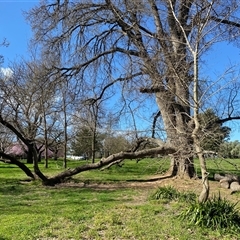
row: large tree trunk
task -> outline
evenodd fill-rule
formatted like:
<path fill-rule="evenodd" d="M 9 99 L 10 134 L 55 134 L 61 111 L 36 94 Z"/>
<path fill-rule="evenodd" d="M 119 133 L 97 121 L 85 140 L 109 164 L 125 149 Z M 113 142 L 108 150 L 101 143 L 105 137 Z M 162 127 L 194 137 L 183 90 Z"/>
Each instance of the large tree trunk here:
<path fill-rule="evenodd" d="M 193 158 L 183 157 L 185 156 L 180 157 L 176 156 L 172 156 L 171 158 L 170 167 L 167 173 L 167 174 L 181 178 L 192 178 L 196 177 L 196 174 L 193 162 Z"/>
<path fill-rule="evenodd" d="M 39 168 L 38 163 L 38 159 L 37 148 L 35 143 L 29 143 L 28 146 L 29 152 L 31 152 L 33 157 L 33 163 L 34 173 L 44 182 L 42 183 L 47 182 L 48 182 L 48 178 L 43 174 Z"/>
<path fill-rule="evenodd" d="M 192 178 L 196 176 L 193 159 L 193 150 L 192 152 L 193 144 L 193 140 L 191 136 L 191 129 L 189 125 L 190 120 L 188 116 L 190 116 L 190 112 L 189 107 L 185 107 L 184 105 L 176 104 L 174 97 L 171 96 L 167 98 L 161 93 L 156 93 L 156 100 L 161 111 L 161 115 L 165 126 L 167 137 L 167 141 L 171 143 L 174 146 L 178 148 L 177 152 L 171 155 L 171 163 L 168 172 L 169 175 L 174 176 L 181 178 Z"/>

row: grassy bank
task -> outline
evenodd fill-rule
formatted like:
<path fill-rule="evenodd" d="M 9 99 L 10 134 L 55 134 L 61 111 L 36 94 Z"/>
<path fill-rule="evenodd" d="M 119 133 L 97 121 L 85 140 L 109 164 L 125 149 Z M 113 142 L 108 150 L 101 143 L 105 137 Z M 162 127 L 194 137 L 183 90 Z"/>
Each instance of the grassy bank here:
<path fill-rule="evenodd" d="M 80 174 L 76 176 L 66 184 L 50 187 L 43 186 L 38 182 L 28 182 L 25 175 L 16 167 L 0 163 L 0 240 L 53 239 L 126 239 L 182 239 L 239 239 L 238 236 L 225 232 L 221 232 L 189 225 L 185 222 L 179 220 L 178 215 L 188 205 L 188 201 L 164 200 L 151 200 L 150 197 L 160 184 L 171 184 L 181 189 L 189 186 L 189 191 L 195 191 L 196 187 L 201 186 L 199 182 L 180 181 L 164 179 L 152 184 L 146 185 L 144 181 L 160 174 L 167 168 L 167 162 L 163 160 L 150 159 L 138 162 L 132 161 L 126 161 L 122 167 L 114 166 L 108 170 L 102 171 L 97 170 Z M 61 162 L 51 162 L 49 167 L 46 171 L 48 175 L 54 174 L 61 171 Z M 232 164 L 220 162 L 230 172 L 239 173 Z M 216 164 L 212 161 L 207 163 L 212 174 L 216 169 Z M 73 167 L 80 162 L 69 162 L 69 167 Z M 235 160 L 234 164 L 240 165 L 240 160 Z M 236 200 L 240 195 L 236 194 L 232 200 Z M 39 166 L 43 168 L 43 163 Z"/>

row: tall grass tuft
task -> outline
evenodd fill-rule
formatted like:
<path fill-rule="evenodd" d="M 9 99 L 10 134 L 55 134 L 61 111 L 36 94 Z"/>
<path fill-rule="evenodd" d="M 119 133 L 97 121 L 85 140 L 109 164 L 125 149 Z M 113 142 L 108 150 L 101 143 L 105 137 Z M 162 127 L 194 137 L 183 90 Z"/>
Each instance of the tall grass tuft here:
<path fill-rule="evenodd" d="M 234 232 L 240 232 L 240 214 L 236 206 L 237 204 L 232 203 L 225 199 L 221 199 L 220 193 L 219 196 L 215 196 L 211 199 L 204 203 L 200 203 L 196 201 L 191 203 L 191 205 L 180 214 L 180 219 L 187 220 L 189 224 L 197 225 L 204 228 L 210 228 L 213 230 L 231 230 Z"/>
<path fill-rule="evenodd" d="M 192 201 L 196 200 L 196 194 L 191 192 L 184 192 L 184 193 L 177 190 L 171 186 L 166 186 L 162 187 L 159 187 L 155 193 L 151 195 L 150 199 L 153 200 L 166 200 L 170 201 L 174 200 L 183 201 L 189 202 L 187 201 Z"/>

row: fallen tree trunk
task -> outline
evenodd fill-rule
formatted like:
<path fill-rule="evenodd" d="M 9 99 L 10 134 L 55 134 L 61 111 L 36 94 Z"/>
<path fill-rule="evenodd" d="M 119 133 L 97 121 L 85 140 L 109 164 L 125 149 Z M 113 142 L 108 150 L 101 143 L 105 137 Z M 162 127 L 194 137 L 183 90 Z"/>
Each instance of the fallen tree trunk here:
<path fill-rule="evenodd" d="M 236 175 L 228 174 L 214 174 L 214 180 L 219 181 L 224 180 L 222 179 L 227 180 L 230 182 L 230 183 L 234 181 L 239 182 L 240 182 L 240 177 Z"/>
<path fill-rule="evenodd" d="M 230 185 L 229 180 L 224 178 L 220 180 L 220 185 L 222 188 L 229 189 Z"/>
<path fill-rule="evenodd" d="M 147 149 L 135 152 L 122 152 L 114 154 L 106 158 L 102 158 L 99 162 L 83 165 L 77 167 L 73 169 L 69 169 L 54 176 L 48 179 L 44 182 L 43 180 L 43 185 L 54 185 L 62 182 L 67 178 L 77 174 L 81 172 L 88 171 L 86 170 L 100 169 L 113 163 L 117 163 L 119 160 L 123 161 L 123 159 L 135 159 L 148 156 L 154 154 L 165 154 L 163 155 L 171 154 L 177 151 L 177 148 L 171 145 L 173 144 L 170 143 L 162 143 L 161 146 L 155 148 Z"/>
<path fill-rule="evenodd" d="M 240 191 L 240 186 L 239 182 L 234 182 L 236 181 L 232 182 L 230 185 L 231 193 L 232 194 L 236 192 Z"/>
<path fill-rule="evenodd" d="M 112 166 L 117 164 L 120 168 L 121 167 L 123 166 L 119 164 L 125 159 L 118 159 L 120 160 L 115 160 L 117 161 L 113 162 L 106 166 L 100 169 L 102 171 L 106 169 L 108 169 Z"/>
<path fill-rule="evenodd" d="M 232 194 L 236 192 L 240 191 L 240 177 L 236 175 L 228 174 L 220 174 L 216 173 L 218 174 L 214 174 L 214 180 L 219 181 L 221 187 L 226 189 L 230 189 Z"/>

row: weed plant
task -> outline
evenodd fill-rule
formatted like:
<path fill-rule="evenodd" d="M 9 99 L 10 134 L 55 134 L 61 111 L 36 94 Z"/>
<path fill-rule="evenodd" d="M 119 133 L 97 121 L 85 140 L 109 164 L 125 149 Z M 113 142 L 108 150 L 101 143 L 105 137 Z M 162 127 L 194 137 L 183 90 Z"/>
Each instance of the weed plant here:
<path fill-rule="evenodd" d="M 196 201 L 191 203 L 189 207 L 183 211 L 180 215 L 180 219 L 185 220 L 190 224 L 199 226 L 203 228 L 209 228 L 213 230 L 217 230 L 221 231 L 223 230 L 232 231 L 240 234 L 240 213 L 236 207 L 237 203 L 232 203 L 225 199 L 221 198 L 220 193 L 218 196 L 214 196 L 211 200 L 210 198 L 206 203 L 200 203 Z"/>
<path fill-rule="evenodd" d="M 186 192 L 184 193 L 177 190 L 174 187 L 170 186 L 166 186 L 162 187 L 159 187 L 155 193 L 151 195 L 150 199 L 153 200 L 166 200 L 171 201 L 176 200 L 185 202 L 185 201 L 187 202 L 196 200 L 196 194 L 191 192 Z"/>

